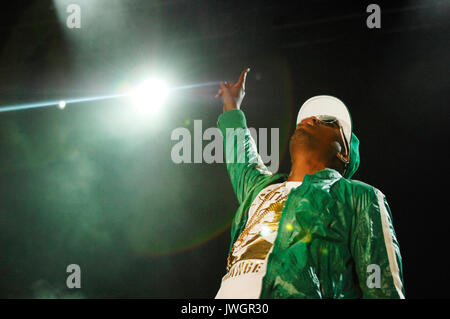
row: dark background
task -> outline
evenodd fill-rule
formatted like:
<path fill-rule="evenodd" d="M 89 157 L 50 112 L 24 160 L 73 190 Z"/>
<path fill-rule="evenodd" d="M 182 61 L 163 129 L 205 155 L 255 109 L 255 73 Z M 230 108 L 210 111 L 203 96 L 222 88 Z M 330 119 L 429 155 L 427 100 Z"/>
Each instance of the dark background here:
<path fill-rule="evenodd" d="M 377 1 L 381 8 L 381 29 L 367 29 L 366 22 L 368 1 L 198 1 L 176 0 L 154 1 L 79 1 L 40 1 L 13 1 L 0 11 L 0 106 L 109 94 L 133 86 L 140 77 L 152 73 L 165 75 L 173 86 L 224 80 L 235 81 L 243 68 L 250 66 L 243 108 L 251 127 L 280 128 L 280 171 L 289 172 L 289 155 L 285 144 L 293 130 L 298 109 L 305 100 L 314 95 L 327 94 L 341 98 L 352 111 L 354 131 L 361 141 L 361 165 L 354 177 L 380 189 L 387 196 L 402 254 L 406 298 L 449 297 L 448 218 L 448 185 L 449 107 L 450 1 Z M 158 116 L 144 117 L 133 114 L 126 99 L 113 99 L 69 105 L 63 110 L 53 107 L 0 113 L 0 298 L 210 298 L 215 296 L 224 273 L 229 240 L 229 224 L 237 206 L 224 164 L 174 164 L 169 156 L 172 147 L 171 132 L 178 127 L 186 127 L 193 133 L 193 120 L 203 120 L 203 130 L 214 126 L 221 111 L 220 101 L 213 98 L 218 86 L 206 86 L 177 92 L 169 97 L 164 112 Z M 66 266 L 73 263 L 80 265 L 82 288 L 75 291 L 66 288 Z M 65 22 L 69 2 L 81 5 L 81 29 L 67 29 Z"/>

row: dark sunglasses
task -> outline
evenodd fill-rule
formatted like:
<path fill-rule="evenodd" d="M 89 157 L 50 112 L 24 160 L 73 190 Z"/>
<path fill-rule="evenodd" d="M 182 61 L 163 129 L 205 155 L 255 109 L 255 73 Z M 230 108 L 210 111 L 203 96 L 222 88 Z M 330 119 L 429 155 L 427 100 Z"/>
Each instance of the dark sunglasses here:
<path fill-rule="evenodd" d="M 349 150 L 348 143 L 343 132 L 343 128 L 341 124 L 337 118 L 333 116 L 325 115 L 318 115 L 316 116 L 315 116 L 320 123 L 327 126 L 335 128 L 339 128 L 343 142 L 344 142 L 345 154 L 347 155 L 349 154 Z"/>
<path fill-rule="evenodd" d="M 317 118 L 317 120 L 323 124 L 332 127 L 340 128 L 340 124 L 337 118 L 333 117 L 334 116 L 323 115 L 319 115 L 315 117 Z"/>

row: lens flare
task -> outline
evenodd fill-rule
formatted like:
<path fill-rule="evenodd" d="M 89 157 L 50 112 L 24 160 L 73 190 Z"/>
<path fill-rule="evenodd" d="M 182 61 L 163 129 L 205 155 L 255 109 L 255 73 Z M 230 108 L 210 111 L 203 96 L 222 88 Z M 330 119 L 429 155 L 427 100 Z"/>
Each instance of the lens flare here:
<path fill-rule="evenodd" d="M 66 105 L 66 102 L 65 101 L 61 101 L 58 103 L 58 107 L 61 109 L 64 109 Z"/>
<path fill-rule="evenodd" d="M 149 80 L 142 83 L 136 90 L 126 93 L 114 94 L 89 97 L 74 98 L 56 101 L 46 101 L 23 104 L 0 106 L 0 113 L 5 112 L 25 110 L 55 106 L 58 106 L 61 110 L 68 104 L 82 103 L 103 100 L 121 98 L 133 98 L 136 106 L 145 113 L 151 113 L 160 109 L 169 92 L 175 91 L 192 89 L 201 87 L 214 86 L 219 85 L 219 81 L 185 85 L 169 88 L 162 81 L 154 80 Z"/>
<path fill-rule="evenodd" d="M 154 79 L 148 79 L 138 86 L 136 90 L 132 94 L 132 99 L 136 108 L 140 113 L 147 114 L 154 114 L 158 112 L 161 108 L 163 104 L 167 97 L 169 91 L 167 85 L 162 81 Z"/>

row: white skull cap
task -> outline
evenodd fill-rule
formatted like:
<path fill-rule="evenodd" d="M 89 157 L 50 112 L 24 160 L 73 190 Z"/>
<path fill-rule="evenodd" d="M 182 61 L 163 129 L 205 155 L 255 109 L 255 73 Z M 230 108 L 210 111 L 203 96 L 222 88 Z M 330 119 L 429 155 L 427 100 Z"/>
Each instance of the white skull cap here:
<path fill-rule="evenodd" d="M 347 141 L 348 145 L 351 145 L 352 127 L 352 121 L 351 116 L 346 105 L 342 101 L 335 97 L 326 95 L 318 95 L 320 96 L 315 96 L 307 100 L 302 106 L 299 111 L 297 119 L 297 124 L 306 118 L 313 116 L 318 116 L 323 115 L 332 116 L 338 119 L 342 126 L 344 135 Z"/>

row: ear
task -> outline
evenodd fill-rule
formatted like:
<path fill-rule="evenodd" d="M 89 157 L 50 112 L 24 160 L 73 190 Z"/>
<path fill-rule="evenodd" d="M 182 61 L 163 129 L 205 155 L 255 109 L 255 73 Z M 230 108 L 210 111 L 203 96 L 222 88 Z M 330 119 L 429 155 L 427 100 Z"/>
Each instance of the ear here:
<path fill-rule="evenodd" d="M 342 148 L 339 142 L 338 141 L 334 141 L 332 144 L 333 147 L 337 153 L 340 153 L 342 150 Z"/>
<path fill-rule="evenodd" d="M 336 155 L 338 158 L 340 160 L 346 164 L 349 164 L 349 157 L 348 153 L 347 155 L 340 154 L 342 153 L 337 153 Z"/>

